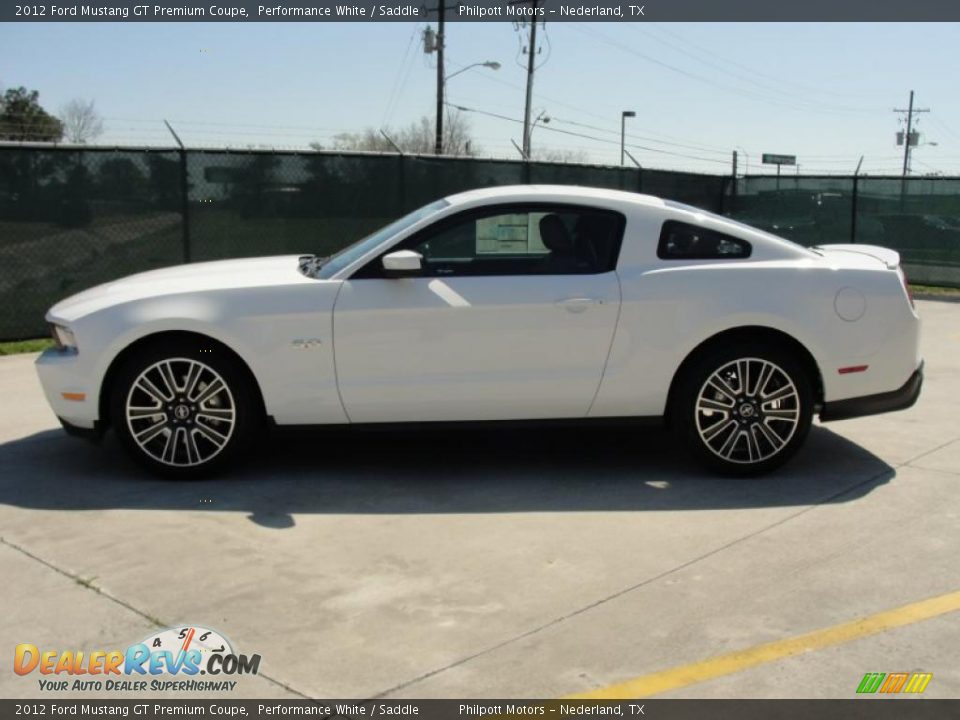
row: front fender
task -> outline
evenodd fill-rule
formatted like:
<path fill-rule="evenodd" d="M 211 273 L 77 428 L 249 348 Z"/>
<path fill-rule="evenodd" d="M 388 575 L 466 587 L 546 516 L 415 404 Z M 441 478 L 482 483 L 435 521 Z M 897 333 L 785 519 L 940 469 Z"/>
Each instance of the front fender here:
<path fill-rule="evenodd" d="M 120 354 L 135 343 L 151 336 L 172 331 L 192 333 L 218 341 L 232 350 L 245 362 L 258 382 L 267 412 L 280 424 L 346 422 L 346 417 L 336 389 L 332 342 L 332 310 L 340 282 L 319 282 L 295 286 L 252 288 L 147 298 L 105 308 L 71 323 L 79 346 L 77 374 L 85 379 L 86 391 L 91 397 L 99 397 L 108 371 Z M 96 408 L 88 408 L 93 420 L 98 419 Z"/>

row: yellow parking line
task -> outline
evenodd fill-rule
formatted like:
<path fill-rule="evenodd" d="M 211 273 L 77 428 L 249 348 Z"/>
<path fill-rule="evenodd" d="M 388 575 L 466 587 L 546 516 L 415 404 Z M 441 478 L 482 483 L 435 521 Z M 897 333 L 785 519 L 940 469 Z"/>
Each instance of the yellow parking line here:
<path fill-rule="evenodd" d="M 644 698 L 804 653 L 844 643 L 960 610 L 960 590 L 909 604 L 852 621 L 804 634 L 720 655 L 701 661 L 634 678 L 629 680 L 568 697 L 571 699 L 617 699 Z"/>

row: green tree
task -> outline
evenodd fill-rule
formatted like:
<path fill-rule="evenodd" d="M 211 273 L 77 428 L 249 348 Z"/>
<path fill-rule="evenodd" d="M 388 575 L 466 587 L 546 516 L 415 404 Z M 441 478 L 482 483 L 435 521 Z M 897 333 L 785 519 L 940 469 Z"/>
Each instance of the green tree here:
<path fill-rule="evenodd" d="M 16 88 L 9 88 L 0 99 L 0 139 L 19 141 L 40 141 L 55 142 L 62 139 L 64 133 L 63 122 L 46 112 L 38 103 L 38 91 L 29 91 L 23 86 Z"/>

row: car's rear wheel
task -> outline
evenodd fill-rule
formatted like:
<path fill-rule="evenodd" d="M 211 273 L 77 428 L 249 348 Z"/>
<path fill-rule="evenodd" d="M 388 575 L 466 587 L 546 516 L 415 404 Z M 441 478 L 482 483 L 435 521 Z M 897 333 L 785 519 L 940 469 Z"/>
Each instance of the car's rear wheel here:
<path fill-rule="evenodd" d="M 775 469 L 788 460 L 801 446 L 810 428 L 813 409 L 812 385 L 803 364 L 788 352 L 778 347 L 761 344 L 741 344 L 737 347 L 711 349 L 692 364 L 681 379 L 673 410 L 674 421 L 681 440 L 701 463 L 724 474 L 735 475 L 756 475 Z"/>
<path fill-rule="evenodd" d="M 137 352 L 123 364 L 116 378 L 111 395 L 111 418 L 122 443 L 137 460 L 155 472 L 173 478 L 194 478 L 219 470 L 231 462 L 248 444 L 258 424 L 259 412 L 247 375 L 229 352 L 219 346 L 187 341 L 175 341 L 149 346 Z"/>

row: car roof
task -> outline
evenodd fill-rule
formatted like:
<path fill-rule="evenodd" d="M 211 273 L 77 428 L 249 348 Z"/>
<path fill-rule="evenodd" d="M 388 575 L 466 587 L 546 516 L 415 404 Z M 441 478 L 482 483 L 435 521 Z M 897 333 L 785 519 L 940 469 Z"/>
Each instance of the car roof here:
<path fill-rule="evenodd" d="M 528 200 L 550 200 L 572 202 L 579 200 L 600 200 L 662 208 L 665 204 L 663 200 L 654 196 L 620 190 L 568 185 L 509 185 L 474 189 L 449 196 L 445 199 L 452 205 L 459 205 L 489 200 L 507 199 Z"/>

